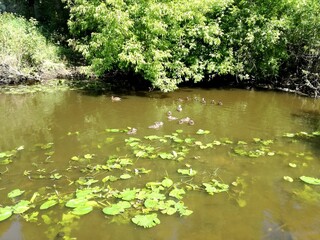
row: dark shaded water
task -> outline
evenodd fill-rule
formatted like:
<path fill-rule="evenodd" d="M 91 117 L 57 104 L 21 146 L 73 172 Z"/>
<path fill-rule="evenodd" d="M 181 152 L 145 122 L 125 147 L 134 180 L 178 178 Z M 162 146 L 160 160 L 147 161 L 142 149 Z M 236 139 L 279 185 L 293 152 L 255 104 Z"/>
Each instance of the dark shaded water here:
<path fill-rule="evenodd" d="M 106 129 L 125 129 L 129 127 L 137 128 L 137 134 L 133 137 L 142 138 L 147 135 L 166 135 L 181 129 L 185 137 L 195 137 L 198 129 L 210 130 L 210 134 L 201 137 L 201 141 L 210 142 L 227 138 L 234 143 L 229 146 L 217 146 L 203 150 L 193 147 L 183 161 L 136 159 L 134 164 L 152 170 L 146 181 L 158 181 L 167 176 L 178 181 L 193 181 L 200 184 L 213 177 L 231 185 L 229 193 L 220 193 L 212 196 L 200 191 L 189 191 L 183 201 L 194 213 L 187 217 L 159 215 L 161 224 L 151 229 L 144 229 L 129 222 L 125 224 L 115 223 L 113 217 L 108 217 L 97 210 L 67 224 L 67 228 L 61 225 L 63 212 L 69 212 L 63 206 L 50 209 L 46 211 L 39 211 L 37 222 L 27 221 L 17 214 L 0 223 L 0 239 L 62 239 L 58 234 L 61 230 L 66 234 L 65 239 L 72 237 L 79 239 L 153 239 L 157 240 L 196 239 L 206 240 L 219 239 L 320 239 L 319 196 L 314 196 L 312 201 L 308 201 L 297 193 L 303 191 L 305 184 L 298 179 L 302 175 L 320 177 L 319 166 L 320 153 L 319 146 L 319 137 L 305 140 L 292 141 L 282 137 L 284 133 L 312 132 L 320 129 L 320 101 L 281 93 L 234 90 L 217 90 L 183 89 L 174 93 L 142 93 L 122 96 L 122 102 L 112 102 L 109 96 L 92 96 L 73 91 L 63 91 L 52 93 L 39 93 L 24 95 L 0 95 L 0 152 L 11 150 L 24 145 L 24 150 L 18 152 L 12 163 L 0 166 L 0 206 L 13 204 L 6 194 L 17 187 L 25 191 L 24 198 L 30 200 L 35 191 L 42 192 L 47 186 L 59 192 L 66 192 L 74 187 L 74 182 L 82 173 L 75 171 L 68 173 L 71 157 L 93 154 L 102 162 L 111 155 L 115 154 L 123 156 L 132 154 L 123 142 L 130 136 L 124 133 L 108 133 Z M 253 158 L 239 156 L 233 153 L 238 141 L 253 142 L 253 138 L 275 141 L 271 147 L 274 154 Z M 177 168 L 184 166 L 189 163 L 199 173 L 193 178 L 182 177 L 175 172 Z M 189 117 L 196 123 L 191 126 L 167 120 L 167 111 L 172 111 L 173 115 L 180 118 Z M 52 156 L 47 154 L 49 150 L 39 149 L 36 144 L 53 143 Z M 163 121 L 164 126 L 157 130 L 147 128 L 156 121 Z M 129 185 L 141 185 L 147 182 L 142 178 L 134 178 Z M 47 176 L 56 172 L 62 173 L 63 178 L 54 181 Z M 45 224 L 43 215 L 51 216 L 51 223 Z M 295 180 L 291 183 L 284 180 L 283 176 L 290 176 Z M 223 105 L 210 104 L 211 99 L 221 101 Z M 319 192 L 319 186 L 310 186 L 314 192 Z M 175 110 L 180 103 L 184 111 L 179 112 Z M 288 163 L 296 163 L 296 168 L 290 167 Z M 198 100 L 205 98 L 207 103 L 203 104 Z M 42 172 L 43 179 L 35 179 Z M 232 183 L 238 180 L 238 186 L 232 186 Z M 127 187 L 126 183 L 120 183 L 120 187 Z M 178 98 L 185 100 L 179 103 Z M 26 170 L 32 172 L 29 176 Z"/>

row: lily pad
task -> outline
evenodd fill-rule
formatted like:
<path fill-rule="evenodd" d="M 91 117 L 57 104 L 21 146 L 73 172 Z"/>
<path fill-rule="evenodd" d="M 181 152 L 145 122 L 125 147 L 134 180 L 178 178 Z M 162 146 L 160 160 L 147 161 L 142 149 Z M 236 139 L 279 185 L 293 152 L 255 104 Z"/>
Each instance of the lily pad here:
<path fill-rule="evenodd" d="M 139 226 L 141 226 L 145 228 L 150 228 L 155 226 L 159 224 L 160 224 L 160 220 L 158 218 L 156 213 L 152 213 L 154 214 L 140 215 L 136 215 L 136 216 L 132 218 L 132 222 Z"/>
<path fill-rule="evenodd" d="M 30 202 L 26 200 L 22 200 L 19 202 L 14 206 L 13 207 L 13 212 L 16 214 L 20 214 L 25 212 L 31 208 L 30 203 Z"/>
<path fill-rule="evenodd" d="M 90 213 L 93 209 L 93 207 L 89 205 L 82 205 L 84 206 L 79 206 L 73 209 L 72 213 L 76 215 L 84 215 Z"/>
<path fill-rule="evenodd" d="M 1 208 L 0 209 L 0 221 L 3 221 L 7 219 L 12 215 L 12 211 L 11 207 L 5 206 L 7 207 Z"/>
<path fill-rule="evenodd" d="M 131 206 L 131 204 L 129 202 L 125 201 L 120 201 L 120 202 L 116 204 L 112 204 L 111 206 L 103 208 L 103 210 L 102 210 L 104 214 L 109 215 L 117 215 L 124 212 L 126 208 L 130 208 Z"/>
<path fill-rule="evenodd" d="M 163 186 L 168 188 L 172 186 L 173 185 L 173 181 L 171 179 L 167 178 L 166 178 L 161 182 L 162 186 Z"/>
<path fill-rule="evenodd" d="M 56 200 L 49 200 L 45 202 L 40 206 L 41 211 L 42 210 L 44 210 L 49 208 L 57 204 L 59 202 Z"/>
<path fill-rule="evenodd" d="M 19 189 L 16 189 L 12 190 L 12 191 L 8 193 L 8 197 L 10 198 L 14 198 L 19 196 L 23 194 L 25 191 L 23 191 Z"/>
<path fill-rule="evenodd" d="M 320 185 L 320 179 L 311 177 L 303 176 L 301 176 L 300 179 L 301 180 L 306 183 L 314 185 Z"/>

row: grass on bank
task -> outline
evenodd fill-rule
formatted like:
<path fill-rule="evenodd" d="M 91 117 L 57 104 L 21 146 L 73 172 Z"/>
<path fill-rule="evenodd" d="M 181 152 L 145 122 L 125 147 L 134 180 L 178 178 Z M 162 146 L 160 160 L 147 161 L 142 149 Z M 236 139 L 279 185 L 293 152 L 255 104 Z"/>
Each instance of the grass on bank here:
<path fill-rule="evenodd" d="M 60 49 L 52 43 L 47 40 L 41 32 L 41 30 L 36 20 L 34 19 L 27 20 L 20 16 L 15 15 L 11 13 L 0 14 L 0 55 L 1 63 L 10 66 L 10 68 L 27 75 L 32 74 L 36 74 L 49 72 L 64 68 L 64 64 L 59 55 Z"/>

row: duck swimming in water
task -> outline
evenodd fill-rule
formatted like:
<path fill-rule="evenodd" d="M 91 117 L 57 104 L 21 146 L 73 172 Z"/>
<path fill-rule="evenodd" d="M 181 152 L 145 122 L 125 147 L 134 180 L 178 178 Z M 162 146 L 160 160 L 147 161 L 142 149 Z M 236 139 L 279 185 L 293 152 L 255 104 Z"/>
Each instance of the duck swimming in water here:
<path fill-rule="evenodd" d="M 111 96 L 112 103 L 113 102 L 118 102 L 122 100 L 120 99 L 122 98 L 118 97 Z"/>
<path fill-rule="evenodd" d="M 170 115 L 169 117 L 168 115 L 168 120 L 171 121 L 179 119 L 178 118 Z"/>
<path fill-rule="evenodd" d="M 180 124 L 187 123 L 191 120 L 189 117 L 185 117 L 185 118 L 180 119 L 178 123 Z"/>
<path fill-rule="evenodd" d="M 163 122 L 155 122 L 154 124 L 148 127 L 149 128 L 154 129 L 158 129 L 163 126 Z"/>
<path fill-rule="evenodd" d="M 189 125 L 194 125 L 194 122 L 191 118 L 188 122 Z"/>
<path fill-rule="evenodd" d="M 128 135 L 132 135 L 137 133 L 137 129 L 135 128 L 130 128 L 127 133 Z"/>

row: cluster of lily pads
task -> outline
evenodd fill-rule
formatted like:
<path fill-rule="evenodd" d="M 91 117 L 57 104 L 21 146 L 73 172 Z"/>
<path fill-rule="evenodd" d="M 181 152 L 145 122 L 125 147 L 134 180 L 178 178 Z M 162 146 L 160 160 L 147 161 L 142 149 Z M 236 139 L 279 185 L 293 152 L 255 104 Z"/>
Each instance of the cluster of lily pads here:
<path fill-rule="evenodd" d="M 100 209 L 101 213 L 110 218 L 122 215 L 125 219 L 145 228 L 150 228 L 160 224 L 159 214 L 189 216 L 193 212 L 185 205 L 184 198 L 188 191 L 194 191 L 205 192 L 212 195 L 230 190 L 230 185 L 225 183 L 219 178 L 212 178 L 207 181 L 198 183 L 194 180 L 198 172 L 190 163 L 186 163 L 183 168 L 176 168 L 177 177 L 163 176 L 159 179 L 142 182 L 143 176 L 148 174 L 151 170 L 136 166 L 137 161 L 146 160 L 172 161 L 178 163 L 190 158 L 189 154 L 191 150 L 213 149 L 217 147 L 227 147 L 230 156 L 249 157 L 273 156 L 281 153 L 271 148 L 275 140 L 263 140 L 255 137 L 250 143 L 243 141 L 233 141 L 229 139 L 210 140 L 206 137 L 200 136 L 209 135 L 211 131 L 199 129 L 192 134 L 184 134 L 184 130 L 177 130 L 172 133 L 161 136 L 151 135 L 140 137 L 129 137 L 124 139 L 124 146 L 129 153 L 124 156 L 110 155 L 102 163 L 97 154 L 91 153 L 70 157 L 67 172 L 52 171 L 48 172 L 43 168 L 39 168 L 35 171 L 25 170 L 23 174 L 29 180 L 49 179 L 53 180 L 53 185 L 34 191 L 17 188 L 10 191 L 7 195 L 8 202 L 0 204 L 0 222 L 8 219 L 14 214 L 22 216 L 28 221 L 36 221 L 41 214 L 44 221 L 47 217 L 47 211 L 54 208 L 63 209 L 75 216 L 87 215 L 95 209 Z M 12 163 L 19 153 L 27 150 L 22 146 L 13 150 L 0 153 L 0 165 L 6 165 Z M 238 195 L 237 202 L 241 208 L 247 204 L 241 196 L 246 185 L 242 178 L 238 177 L 231 185 L 240 189 L 232 191 Z M 50 163 L 51 156 L 55 155 L 54 143 L 37 144 L 38 151 L 44 151 L 46 162 Z M 311 133 L 305 133 L 285 134 L 284 137 L 291 138 L 306 137 L 311 138 L 320 136 L 320 131 Z M 301 175 L 300 180 L 307 184 L 320 185 L 320 179 Z M 107 133 L 113 135 L 110 142 L 119 134 L 123 137 L 128 129 L 106 129 Z M 128 180 L 139 179 L 140 185 L 128 186 L 133 182 Z M 78 178 L 74 179 L 68 175 L 78 171 Z M 80 134 L 79 132 L 71 133 L 66 134 L 71 137 Z M 65 190 L 59 186 L 59 182 L 66 186 Z M 285 175 L 284 180 L 291 181 L 290 177 Z M 128 185 L 124 187 L 123 181 L 128 181 Z M 8 169 L 0 175 L 5 175 Z"/>

